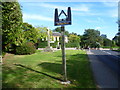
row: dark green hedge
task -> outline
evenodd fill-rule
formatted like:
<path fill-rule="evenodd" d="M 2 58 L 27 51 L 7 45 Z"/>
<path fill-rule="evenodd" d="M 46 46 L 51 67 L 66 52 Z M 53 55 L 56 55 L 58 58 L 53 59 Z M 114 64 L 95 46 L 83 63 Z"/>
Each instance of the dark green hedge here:
<path fill-rule="evenodd" d="M 65 44 L 66 48 L 73 48 L 81 46 L 78 44 L 80 43 L 72 43 L 70 42 Z"/>
<path fill-rule="evenodd" d="M 38 48 L 43 48 L 47 47 L 47 41 L 42 41 L 38 43 Z"/>

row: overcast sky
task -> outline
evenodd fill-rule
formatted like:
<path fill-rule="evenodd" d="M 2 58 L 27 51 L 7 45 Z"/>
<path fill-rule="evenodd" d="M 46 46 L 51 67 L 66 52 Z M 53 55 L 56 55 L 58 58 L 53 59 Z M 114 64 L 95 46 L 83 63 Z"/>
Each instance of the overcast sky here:
<path fill-rule="evenodd" d="M 63 9 L 66 13 L 67 7 L 71 7 L 72 13 L 72 25 L 67 25 L 65 26 L 66 30 L 70 32 L 74 32 L 81 35 L 83 34 L 85 29 L 96 29 L 100 31 L 102 35 L 103 34 L 106 34 L 109 39 L 112 39 L 118 31 L 118 26 L 116 22 L 117 22 L 118 16 L 118 6 L 117 2 L 20 2 L 21 7 L 22 5 L 23 18 L 24 22 L 28 22 L 28 23 L 33 25 L 34 26 L 43 26 L 48 27 L 52 30 L 56 28 L 58 26 L 54 26 L 54 12 L 55 8 L 58 8 L 60 14 L 61 9 L 62 11 Z"/>

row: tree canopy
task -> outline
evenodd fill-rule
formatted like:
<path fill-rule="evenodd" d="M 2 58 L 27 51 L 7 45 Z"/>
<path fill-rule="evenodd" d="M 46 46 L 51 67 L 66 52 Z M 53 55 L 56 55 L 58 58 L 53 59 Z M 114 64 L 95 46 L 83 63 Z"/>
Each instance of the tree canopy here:
<path fill-rule="evenodd" d="M 57 32 L 61 33 L 61 27 L 58 27 L 54 29 L 53 32 Z M 69 32 L 65 30 L 65 35 L 69 36 Z"/>
<path fill-rule="evenodd" d="M 34 43 L 37 43 L 37 41 L 39 37 L 39 30 L 35 28 L 31 25 L 27 23 L 23 23 L 23 33 L 22 31 L 23 35 L 22 33 L 24 40 L 24 42 L 31 41 Z"/>
<path fill-rule="evenodd" d="M 44 26 L 40 27 L 36 27 L 37 31 L 38 29 L 39 35 L 39 39 L 41 40 L 46 38 L 47 36 L 47 27 L 42 27 Z M 51 34 L 51 31 L 50 32 Z"/>
<path fill-rule="evenodd" d="M 3 50 L 6 48 L 11 44 L 13 44 L 17 45 L 21 44 L 21 35 L 22 29 L 21 31 L 22 27 L 22 15 L 21 8 L 18 2 L 2 2 L 2 42 Z"/>
<path fill-rule="evenodd" d="M 92 47 L 96 46 L 96 44 L 100 44 L 102 40 L 102 38 L 100 36 L 100 31 L 92 29 L 86 29 L 82 37 L 81 38 L 81 46 L 85 48 Z"/>

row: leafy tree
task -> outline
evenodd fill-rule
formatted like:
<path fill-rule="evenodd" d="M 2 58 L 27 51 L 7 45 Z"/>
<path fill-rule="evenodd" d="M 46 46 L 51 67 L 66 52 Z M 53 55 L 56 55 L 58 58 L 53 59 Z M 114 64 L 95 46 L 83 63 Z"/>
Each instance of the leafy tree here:
<path fill-rule="evenodd" d="M 80 37 L 76 35 L 72 34 L 70 34 L 68 38 L 69 42 L 73 43 L 77 43 L 75 42 L 79 43 L 80 41 Z"/>
<path fill-rule="evenodd" d="M 78 34 L 73 32 L 70 34 L 76 35 Z"/>
<path fill-rule="evenodd" d="M 36 27 L 36 28 L 39 32 L 39 38 L 40 40 L 45 39 L 46 39 L 47 35 L 47 27 Z"/>
<path fill-rule="evenodd" d="M 115 41 L 116 45 L 120 47 L 120 30 L 113 39 Z"/>
<path fill-rule="evenodd" d="M 103 41 L 103 46 L 112 46 L 112 41 L 110 39 L 104 38 Z"/>
<path fill-rule="evenodd" d="M 31 25 L 27 23 L 23 23 L 23 32 L 22 33 L 24 34 L 22 34 L 24 38 L 23 42 L 32 41 L 33 43 L 37 43 L 37 41 L 39 37 L 39 30 L 35 28 Z"/>
<path fill-rule="evenodd" d="M 68 47 L 79 47 L 80 45 L 80 37 L 76 35 L 72 34 L 70 34 L 68 38 L 69 42 L 65 45 Z"/>
<path fill-rule="evenodd" d="M 16 46 L 21 44 L 22 36 L 21 37 L 22 29 L 22 15 L 21 8 L 18 2 L 2 2 L 2 43 L 3 49 L 4 51 L 6 47 L 7 48 L 12 44 L 14 44 Z"/>
<path fill-rule="evenodd" d="M 96 47 L 96 43 L 101 43 L 102 42 L 102 38 L 100 36 L 100 31 L 92 29 L 86 29 L 83 36 L 81 38 L 81 44 L 80 42 L 81 46 L 81 47 L 85 48 L 92 47 Z"/>
<path fill-rule="evenodd" d="M 53 32 L 57 32 L 61 33 L 61 27 L 58 27 L 54 29 Z M 69 36 L 69 32 L 65 30 L 65 35 Z"/>

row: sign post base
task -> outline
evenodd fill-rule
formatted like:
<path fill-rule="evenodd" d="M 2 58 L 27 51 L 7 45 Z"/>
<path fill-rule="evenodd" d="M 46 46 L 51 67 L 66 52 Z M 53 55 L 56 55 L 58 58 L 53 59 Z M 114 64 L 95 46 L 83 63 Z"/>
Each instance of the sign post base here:
<path fill-rule="evenodd" d="M 61 82 L 61 84 L 70 84 L 72 82 L 69 81 L 65 81 L 67 82 Z"/>
<path fill-rule="evenodd" d="M 49 46 L 48 46 L 42 51 L 47 52 L 53 52 L 53 48 Z"/>

